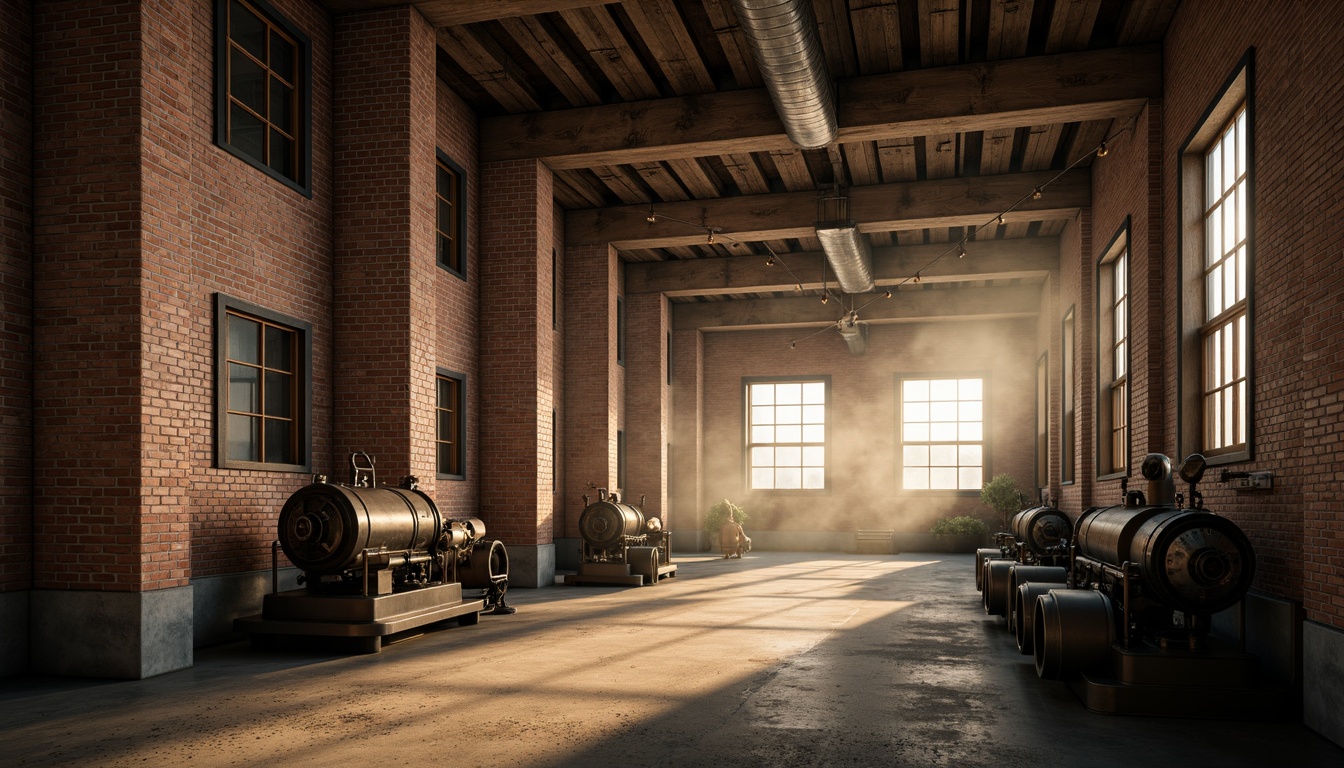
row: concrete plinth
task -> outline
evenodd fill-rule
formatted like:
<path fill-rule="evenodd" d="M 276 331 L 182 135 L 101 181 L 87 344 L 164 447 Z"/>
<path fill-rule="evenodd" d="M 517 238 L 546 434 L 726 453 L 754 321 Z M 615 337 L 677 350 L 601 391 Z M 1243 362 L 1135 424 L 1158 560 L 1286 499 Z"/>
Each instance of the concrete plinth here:
<path fill-rule="evenodd" d="M 193 664 L 193 588 L 187 586 L 147 592 L 114 592 L 38 590 L 31 591 L 31 669 L 35 673 L 121 679 L 142 679 L 188 667 Z"/>
<path fill-rule="evenodd" d="M 238 574 L 193 579 L 193 645 L 198 648 L 239 639 L 242 635 L 234 630 L 234 619 L 258 613 L 261 609 L 263 597 L 273 590 L 271 570 L 264 570 Z M 294 590 L 299 586 L 297 579 L 301 571 L 293 566 L 278 570 L 278 591 Z"/>
<path fill-rule="evenodd" d="M 1344 631 L 1308 620 L 1303 626 L 1303 723 L 1340 746 L 1344 746 L 1344 719 L 1339 714 L 1344 711 Z"/>
<path fill-rule="evenodd" d="M 538 545 L 506 544 L 509 561 L 509 587 L 537 588 L 554 585 L 556 569 L 556 546 L 552 543 Z"/>
<path fill-rule="evenodd" d="M 29 659 L 29 590 L 0 593 L 0 677 L 7 677 L 28 673 Z"/>

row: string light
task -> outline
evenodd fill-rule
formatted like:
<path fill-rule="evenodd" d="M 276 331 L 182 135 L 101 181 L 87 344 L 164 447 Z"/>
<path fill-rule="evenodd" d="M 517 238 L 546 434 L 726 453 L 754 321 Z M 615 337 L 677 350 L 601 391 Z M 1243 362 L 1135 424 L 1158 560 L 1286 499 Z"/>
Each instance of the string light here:
<path fill-rule="evenodd" d="M 801 294 L 803 291 L 803 287 L 801 283 L 795 285 L 794 293 Z"/>
<path fill-rule="evenodd" d="M 998 226 L 1004 226 L 1005 222 L 1004 215 L 1000 213 L 997 218 L 997 222 Z"/>
<path fill-rule="evenodd" d="M 1104 157 L 1108 155 L 1109 151 L 1106 141 L 1102 141 L 1099 146 L 1096 152 L 1096 157 Z"/>
<path fill-rule="evenodd" d="M 771 267 L 775 265 L 775 259 L 772 253 L 767 259 L 765 263 L 766 266 Z"/>
<path fill-rule="evenodd" d="M 921 278 L 920 273 L 916 272 L 914 276 L 913 281 L 916 284 L 920 282 Z"/>
<path fill-rule="evenodd" d="M 967 255 L 964 241 L 963 241 L 960 249 L 958 255 L 958 259 L 964 259 Z"/>
<path fill-rule="evenodd" d="M 829 296 L 827 293 L 823 293 L 821 300 L 822 305 L 823 304 L 827 304 L 829 300 Z"/>
<path fill-rule="evenodd" d="M 1031 199 L 1038 200 L 1042 197 L 1043 193 L 1043 187 L 1038 187 L 1034 188 L 1031 194 Z"/>
<path fill-rule="evenodd" d="M 892 296 L 892 291 L 889 289 L 884 292 L 883 297 L 884 298 L 889 300 Z"/>
<path fill-rule="evenodd" d="M 646 217 L 646 221 L 650 224 L 656 223 L 657 219 L 657 216 L 652 206 L 650 206 L 649 212 Z"/>

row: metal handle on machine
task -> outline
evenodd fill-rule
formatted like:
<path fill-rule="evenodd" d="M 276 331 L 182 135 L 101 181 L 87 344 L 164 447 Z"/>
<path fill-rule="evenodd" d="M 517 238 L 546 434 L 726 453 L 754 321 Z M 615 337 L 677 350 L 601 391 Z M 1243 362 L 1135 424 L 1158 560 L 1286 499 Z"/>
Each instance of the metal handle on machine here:
<path fill-rule="evenodd" d="M 365 452 L 351 452 L 350 459 L 352 470 L 352 485 L 356 487 L 376 487 L 376 473 L 374 467 L 374 459 Z M 361 466 L 358 460 L 362 456 L 365 461 L 365 465 Z"/>

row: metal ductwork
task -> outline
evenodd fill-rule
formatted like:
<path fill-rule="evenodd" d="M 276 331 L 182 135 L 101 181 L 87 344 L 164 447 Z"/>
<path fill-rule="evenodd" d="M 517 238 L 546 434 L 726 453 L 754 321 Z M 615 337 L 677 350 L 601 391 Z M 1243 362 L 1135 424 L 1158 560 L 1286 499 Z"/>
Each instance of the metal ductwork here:
<path fill-rule="evenodd" d="M 859 322 L 857 313 L 852 312 L 837 322 L 836 328 L 848 346 L 851 353 L 855 355 L 861 355 L 866 352 L 867 344 L 867 325 Z"/>
<path fill-rule="evenodd" d="M 818 36 L 811 0 L 732 0 L 742 27 L 753 48 L 756 60 L 777 111 L 792 142 L 802 148 L 813 149 L 826 146 L 836 139 L 837 123 L 834 92 Z"/>
<path fill-rule="evenodd" d="M 842 290 L 853 295 L 873 290 L 875 284 L 872 269 L 872 255 L 868 240 L 851 221 L 841 225 L 817 224 L 815 232 L 830 265 Z"/>

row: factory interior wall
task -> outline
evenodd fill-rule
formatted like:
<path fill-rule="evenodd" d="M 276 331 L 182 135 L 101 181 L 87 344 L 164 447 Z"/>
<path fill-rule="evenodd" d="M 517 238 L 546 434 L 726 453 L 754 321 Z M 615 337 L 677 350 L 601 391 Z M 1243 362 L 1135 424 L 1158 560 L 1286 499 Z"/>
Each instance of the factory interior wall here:
<path fill-rule="evenodd" d="M 1131 247 L 1131 464 L 1150 451 L 1175 454 L 1183 401 L 1178 368 L 1179 153 L 1229 77 L 1249 54 L 1254 74 L 1254 432 L 1251 458 L 1228 468 L 1275 473 L 1272 492 L 1237 492 L 1206 481 L 1205 505 L 1243 526 L 1257 549 L 1256 595 L 1298 606 L 1302 632 L 1282 632 L 1281 620 L 1263 622 L 1295 661 L 1307 724 L 1343 744 L 1336 691 L 1344 690 L 1344 449 L 1338 440 L 1344 385 L 1341 156 L 1331 151 L 1344 89 L 1340 18 L 1325 0 L 1272 4 L 1231 16 L 1214 0 L 1183 1 L 1164 42 L 1165 90 L 1093 166 L 1093 205 L 1066 226 L 1036 316 L 1001 321 L 873 324 L 866 355 L 854 356 L 833 333 L 805 339 L 795 330 L 689 332 L 672 328 L 666 301 L 624 295 L 629 338 L 642 340 L 631 360 L 617 361 L 616 314 L 623 266 L 607 246 L 566 247 L 544 166 L 483 169 L 476 159 L 476 116 L 433 74 L 432 33 L 411 10 L 386 9 L 340 23 L 376 23 L 394 47 L 372 52 L 343 37 L 323 8 L 307 0 L 272 0 L 272 5 L 313 40 L 312 196 L 276 183 L 214 146 L 213 2 L 101 4 L 95 19 L 76 22 L 73 3 L 5 3 L 0 18 L 4 174 L 0 174 L 4 354 L 0 366 L 0 675 L 47 670 L 86 674 L 107 659 L 49 642 L 49 628 L 93 614 L 124 617 L 126 650 L 107 669 L 138 677 L 190 664 L 190 644 L 227 638 L 227 622 L 267 586 L 276 513 L 309 473 L 218 469 L 213 457 L 213 298 L 219 293 L 312 325 L 312 470 L 344 480 L 350 450 L 379 450 L 381 480 L 417 475 L 450 516 L 477 514 L 519 554 L 520 585 L 541 586 L 572 553 L 583 494 L 618 487 L 617 433 L 627 435 L 628 490 L 669 511 L 676 535 L 699 546 L 698 515 L 725 496 L 749 507 L 751 527 L 789 547 L 812 534 L 820 548 L 843 547 L 857 528 L 922 532 L 943 514 L 988 515 L 975 494 L 917 494 L 898 487 L 897 382 L 904 375 L 986 377 L 988 427 L 986 473 L 1034 477 L 1034 366 L 1047 354 L 1051 383 L 1049 493 L 1068 514 L 1119 499 L 1118 480 L 1097 478 L 1097 258 L 1122 230 Z M 833 419 L 829 492 L 796 496 L 747 492 L 743 472 L 743 379 L 758 376 L 828 377 Z M 373 108 L 344 79 L 396 53 L 415 86 L 388 119 L 422 125 L 382 165 L 398 168 L 399 214 L 365 215 L 362 224 L 401 243 L 403 294 L 362 307 L 359 275 L 373 255 L 342 211 L 360 212 L 354 173 L 371 148 L 353 143 L 353 115 Z M 98 40 L 126 37 L 127 26 L 154 30 L 134 65 L 119 71 L 131 110 L 106 124 L 101 155 L 62 152 L 109 103 L 63 92 L 63 72 L 103 55 Z M 467 173 L 468 255 L 464 278 L 432 266 L 433 150 L 449 155 Z M 467 470 L 462 478 L 436 478 L 431 425 L 433 369 L 466 374 Z M 1073 483 L 1061 484 L 1059 386 L 1065 374 L 1077 382 Z M 359 336 L 394 350 L 396 377 L 364 387 L 339 377 L 369 355 Z M 1075 370 L 1062 370 L 1060 327 L 1071 309 L 1076 327 Z M 100 218 L 75 210 L 101 201 L 104 189 L 128 204 Z M 48 663 L 63 651 L 85 662 L 78 670 Z M 119 140 L 143 122 L 150 125 L 141 143 Z M 183 51 L 173 62 L 162 61 L 165 40 Z M 522 414 L 502 405 L 505 396 L 527 402 Z M 376 420 L 400 408 L 394 429 Z M 183 625 L 188 642 L 163 638 Z M 410 391 L 391 406 L 382 393 Z"/>

